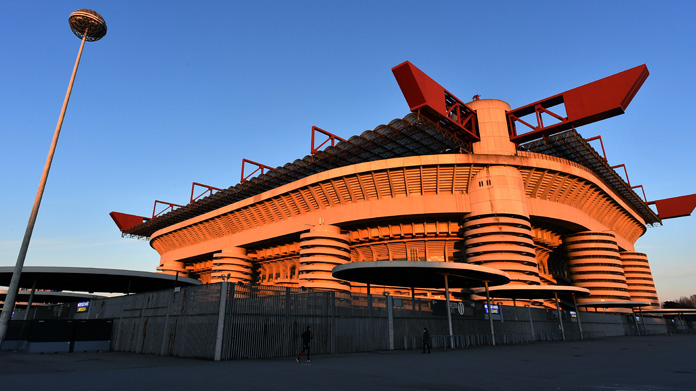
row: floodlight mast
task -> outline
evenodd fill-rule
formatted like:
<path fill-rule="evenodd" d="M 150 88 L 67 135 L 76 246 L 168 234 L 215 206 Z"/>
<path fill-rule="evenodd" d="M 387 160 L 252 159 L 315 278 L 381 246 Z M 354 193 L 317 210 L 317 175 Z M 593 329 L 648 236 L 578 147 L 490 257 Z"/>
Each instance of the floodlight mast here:
<path fill-rule="evenodd" d="M 95 11 L 87 9 L 80 9 L 69 15 L 69 24 L 74 34 L 82 40 L 62 108 L 39 186 L 14 270 L 0 317 L 0 347 L 4 341 L 9 321 L 14 308 L 23 266 L 42 198 L 66 111 L 82 53 L 85 41 L 98 41 L 106 35 L 107 27 L 103 17 Z"/>

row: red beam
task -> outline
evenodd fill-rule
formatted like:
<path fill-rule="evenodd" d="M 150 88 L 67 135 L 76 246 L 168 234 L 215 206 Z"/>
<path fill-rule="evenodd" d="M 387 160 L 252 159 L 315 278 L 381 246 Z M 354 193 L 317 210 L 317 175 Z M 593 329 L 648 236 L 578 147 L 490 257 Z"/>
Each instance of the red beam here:
<path fill-rule="evenodd" d="M 264 169 L 273 170 L 273 168 L 247 159 L 243 159 L 242 161 L 241 178 L 240 183 L 242 183 L 249 179 L 250 177 L 260 170 L 262 175 L 264 173 Z M 257 166 L 257 169 L 253 171 L 253 172 L 246 176 L 244 174 L 245 168 L 245 164 L 248 163 Z"/>
<path fill-rule="evenodd" d="M 640 187 L 642 191 L 644 199 L 643 197 L 643 199 L 646 203 L 648 202 L 645 193 L 644 189 L 642 185 L 638 185 L 634 186 L 631 186 L 631 189 L 635 189 Z M 629 185 L 630 187 L 630 182 Z"/>
<path fill-rule="evenodd" d="M 113 211 L 109 214 L 113 220 L 116 224 L 120 231 L 124 231 L 141 224 L 150 220 L 150 218 L 128 214 Z"/>
<path fill-rule="evenodd" d="M 417 112 L 448 130 L 458 137 L 468 141 L 479 141 L 477 116 L 474 111 L 439 84 L 411 63 L 407 61 L 391 69 L 412 112 Z"/>
<path fill-rule="evenodd" d="M 335 146 L 335 140 L 345 141 L 344 139 L 329 132 L 315 126 L 312 126 L 311 145 L 311 155 L 313 155 L 320 150 L 320 148 L 326 144 L 327 142 L 331 141 L 331 146 Z M 315 132 L 319 132 L 329 137 L 329 138 L 319 145 L 315 147 Z"/>
<path fill-rule="evenodd" d="M 586 139 L 586 142 L 590 143 L 589 142 L 594 140 L 599 139 L 602 150 L 602 156 L 605 161 L 607 161 L 606 153 L 605 150 L 601 136 L 602 135 L 599 135 L 597 136 Z"/>
<path fill-rule="evenodd" d="M 181 205 L 156 200 L 154 204 L 152 217 L 153 219 L 171 210 L 172 211 L 176 208 L 181 207 Z M 158 204 L 168 205 L 167 206 L 167 207 L 158 213 L 156 213 L 156 209 Z"/>
<path fill-rule="evenodd" d="M 648 204 L 654 204 L 657 208 L 659 218 L 663 220 L 666 219 L 681 217 L 690 216 L 693 211 L 696 207 L 696 194 L 688 195 L 670 198 L 648 202 Z"/>
<path fill-rule="evenodd" d="M 508 114 L 508 124 L 511 140 L 518 144 L 547 136 L 580 126 L 599 121 L 618 115 L 623 114 L 635 95 L 649 75 L 646 65 L 636 67 L 596 81 L 522 107 L 512 110 Z M 545 126 L 541 120 L 542 112 L 551 115 L 561 122 Z M 561 116 L 547 109 L 561 104 L 565 104 L 566 117 Z M 536 124 L 530 124 L 519 119 L 529 114 L 536 114 Z M 516 126 L 518 122 L 533 130 L 519 135 Z"/>
<path fill-rule="evenodd" d="M 626 183 L 630 186 L 631 186 L 629 177 L 628 176 L 627 170 L 625 164 L 618 164 L 620 165 L 611 166 L 612 169 L 615 169 L 619 167 L 623 167 L 624 169 L 625 174 L 626 178 Z"/>
<path fill-rule="evenodd" d="M 208 193 L 211 193 L 208 195 L 212 195 L 214 191 L 221 191 L 222 189 L 217 188 L 210 186 L 209 186 L 194 182 L 192 185 L 190 203 L 192 203 L 200 198 L 204 195 Z M 194 198 L 194 193 L 196 185 L 197 186 L 202 187 L 206 189 L 204 192 Z"/>

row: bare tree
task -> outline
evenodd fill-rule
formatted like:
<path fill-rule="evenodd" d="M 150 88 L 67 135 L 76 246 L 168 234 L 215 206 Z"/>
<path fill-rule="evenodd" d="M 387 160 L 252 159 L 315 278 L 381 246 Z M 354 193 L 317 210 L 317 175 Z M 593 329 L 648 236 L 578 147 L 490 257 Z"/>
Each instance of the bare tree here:
<path fill-rule="evenodd" d="M 683 296 L 677 300 L 673 301 L 665 301 L 663 304 L 663 308 L 696 308 L 696 294 L 694 294 L 689 297 Z"/>

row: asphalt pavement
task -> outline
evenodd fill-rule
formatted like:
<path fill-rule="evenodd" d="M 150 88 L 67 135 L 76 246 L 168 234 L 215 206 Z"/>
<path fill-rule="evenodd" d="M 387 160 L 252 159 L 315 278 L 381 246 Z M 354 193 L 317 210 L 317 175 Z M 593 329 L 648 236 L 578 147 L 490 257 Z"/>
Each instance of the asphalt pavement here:
<path fill-rule="evenodd" d="M 674 335 L 668 336 L 620 337 L 580 342 L 533 343 L 528 345 L 481 347 L 465 350 L 433 351 L 431 355 L 412 350 L 314 356 L 311 363 L 297 364 L 294 358 L 255 360 L 241 360 L 218 362 L 113 352 L 91 353 L 32 354 L 9 352 L 0 352 L 0 389 L 59 390 L 118 390 L 122 391 L 153 390 L 301 390 L 309 391 L 344 390 L 358 391 L 373 390 L 589 390 L 696 391 L 696 335 Z"/>

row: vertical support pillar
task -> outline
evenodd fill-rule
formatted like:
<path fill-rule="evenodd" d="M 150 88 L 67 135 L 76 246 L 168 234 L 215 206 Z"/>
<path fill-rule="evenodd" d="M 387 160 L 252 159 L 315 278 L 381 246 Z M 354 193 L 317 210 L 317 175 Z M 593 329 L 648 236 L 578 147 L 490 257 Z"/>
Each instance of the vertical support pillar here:
<path fill-rule="evenodd" d="M 637 307 L 639 308 L 639 312 L 644 335 L 647 335 L 645 323 L 645 319 L 642 312 L 642 307 Z"/>
<path fill-rule="evenodd" d="M 387 311 L 388 319 L 388 327 L 389 349 L 394 351 L 394 336 L 393 303 L 393 298 L 391 295 L 387 295 L 386 300 Z"/>
<path fill-rule="evenodd" d="M 559 322 L 563 341 L 566 341 L 564 326 L 562 321 L 562 317 L 558 295 L 555 291 L 554 294 Z"/>
<path fill-rule="evenodd" d="M 331 298 L 330 302 L 331 314 L 331 341 L 330 354 L 337 354 L 337 338 L 338 334 L 337 327 L 337 323 L 336 292 L 330 292 L 330 298 Z"/>
<path fill-rule="evenodd" d="M 177 289 L 172 289 L 170 299 L 167 305 L 167 311 L 165 316 L 165 320 L 163 328 L 160 355 L 165 356 L 167 352 L 167 338 L 168 334 L 169 318 L 171 313 L 172 307 L 173 301 L 174 303 L 176 292 L 177 294 Z"/>
<path fill-rule="evenodd" d="M 494 346 L 496 345 L 494 328 L 492 316 L 492 310 L 490 298 L 489 287 L 488 281 L 484 281 L 486 293 L 486 296 L 488 312 L 490 328 L 492 339 L 492 345 Z"/>
<path fill-rule="evenodd" d="M 583 334 L 582 323 L 580 317 L 580 313 L 578 309 L 576 297 L 574 293 L 572 293 L 572 296 L 575 310 L 578 323 L 578 326 L 581 340 L 584 340 Z"/>
<path fill-rule="evenodd" d="M 448 282 L 448 278 L 447 274 L 444 275 L 445 289 L 446 301 L 447 313 L 449 329 L 449 334 L 450 346 L 453 350 L 454 348 L 453 331 L 451 313 L 450 295 Z"/>
<path fill-rule="evenodd" d="M 633 307 L 631 307 L 632 319 L 636 327 L 637 334 L 640 336 L 641 334 L 640 330 L 640 326 L 638 323 L 637 316 L 636 318 L 635 308 Z"/>
<path fill-rule="evenodd" d="M 214 361 L 220 361 L 221 357 L 223 337 L 225 318 L 227 298 L 227 281 L 223 281 L 220 286 L 220 290 L 219 307 L 217 328 L 216 337 L 214 357 Z"/>
<path fill-rule="evenodd" d="M 37 280 L 33 280 L 32 287 L 29 299 L 27 305 L 23 320 L 27 320 L 29 317 L 29 312 L 31 308 L 33 301 L 37 285 Z"/>
<path fill-rule="evenodd" d="M 528 312 L 530 324 L 530 328 L 532 336 L 532 341 L 535 341 L 536 339 L 533 322 L 531 310 L 531 305 L 526 305 Z"/>

